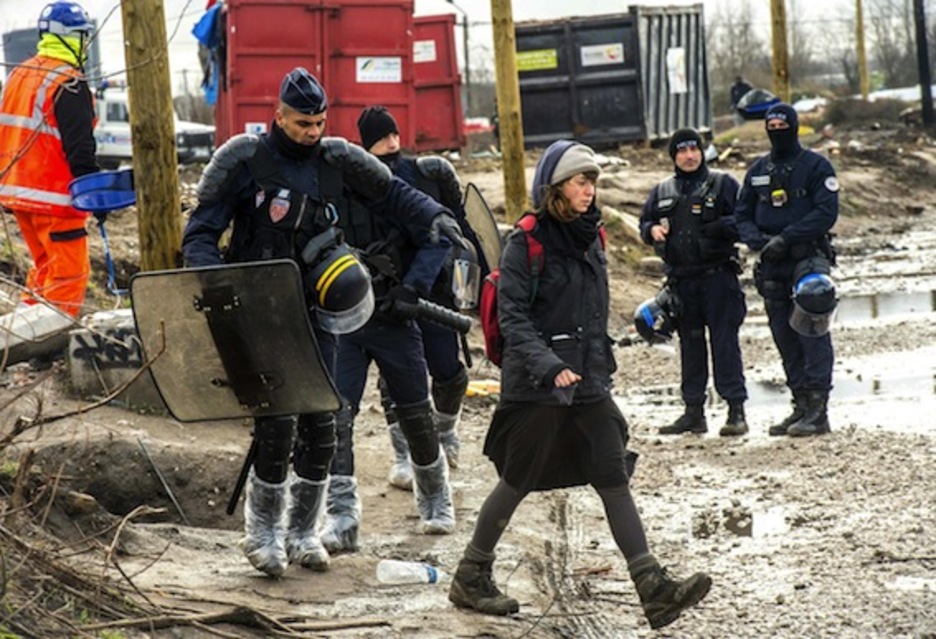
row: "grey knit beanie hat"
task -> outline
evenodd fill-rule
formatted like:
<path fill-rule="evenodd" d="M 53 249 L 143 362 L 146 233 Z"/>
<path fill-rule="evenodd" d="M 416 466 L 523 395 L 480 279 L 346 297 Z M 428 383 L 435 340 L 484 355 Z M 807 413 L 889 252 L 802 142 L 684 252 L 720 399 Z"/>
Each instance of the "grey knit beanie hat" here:
<path fill-rule="evenodd" d="M 556 164 L 549 181 L 549 185 L 557 185 L 569 178 L 580 173 L 592 173 L 599 174 L 601 170 L 595 158 L 594 151 L 586 145 L 576 143 L 564 151 Z"/>

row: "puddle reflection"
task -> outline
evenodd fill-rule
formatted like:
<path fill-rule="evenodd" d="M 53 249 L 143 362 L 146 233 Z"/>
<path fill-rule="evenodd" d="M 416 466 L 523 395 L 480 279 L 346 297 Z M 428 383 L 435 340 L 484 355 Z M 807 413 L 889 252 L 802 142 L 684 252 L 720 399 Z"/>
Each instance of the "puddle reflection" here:
<path fill-rule="evenodd" d="M 874 319 L 891 318 L 899 316 L 916 315 L 936 312 L 936 291 L 917 291 L 915 292 L 894 292 L 847 296 L 839 300 L 835 321 L 839 324 L 859 323 Z"/>

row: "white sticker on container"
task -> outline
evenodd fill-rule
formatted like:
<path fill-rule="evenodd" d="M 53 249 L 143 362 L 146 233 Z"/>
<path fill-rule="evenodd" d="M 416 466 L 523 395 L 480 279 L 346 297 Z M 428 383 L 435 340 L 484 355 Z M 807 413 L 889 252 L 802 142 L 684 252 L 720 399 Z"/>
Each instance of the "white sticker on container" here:
<path fill-rule="evenodd" d="M 402 58 L 398 56 L 367 56 L 365 57 L 357 57 L 355 61 L 356 67 L 356 83 L 402 83 Z"/>
<path fill-rule="evenodd" d="M 621 65 L 625 63 L 624 47 L 623 43 L 606 43 L 608 44 L 590 45 L 581 47 L 580 51 L 581 59 L 581 66 L 586 67 L 608 65 Z"/>
<path fill-rule="evenodd" d="M 419 40 L 413 42 L 413 59 L 414 63 L 421 63 L 434 62 L 438 59 L 435 40 Z"/>

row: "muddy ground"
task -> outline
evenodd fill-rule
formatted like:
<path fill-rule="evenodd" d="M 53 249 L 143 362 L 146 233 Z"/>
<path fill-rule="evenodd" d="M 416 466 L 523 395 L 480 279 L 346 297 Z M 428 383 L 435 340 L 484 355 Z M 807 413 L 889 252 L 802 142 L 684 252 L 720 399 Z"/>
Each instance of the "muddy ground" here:
<path fill-rule="evenodd" d="M 765 429 L 788 411 L 780 365 L 746 268 L 748 318 L 741 333 L 751 400 L 747 406 L 750 435 L 732 440 L 716 436 L 726 408 L 713 398 L 706 409 L 711 432 L 704 436 L 659 437 L 655 430 L 680 414 L 678 359 L 672 346 L 627 345 L 632 309 L 659 287 L 660 277 L 637 266 L 646 253 L 611 219 L 612 335 L 623 338 L 618 353 L 617 393 L 631 428 L 631 448 L 641 455 L 632 487 L 654 552 L 678 575 L 704 569 L 715 579 L 710 596 L 670 627 L 651 632 L 606 525 L 598 497 L 587 487 L 533 495 L 519 509 L 501 542 L 495 574 L 504 590 L 521 601 L 521 614 L 502 620 L 454 610 L 446 600 L 446 585 L 380 586 L 374 568 L 381 557 L 423 560 L 453 572 L 482 501 L 497 480 L 492 465 L 479 453 L 496 397 L 467 397 L 461 426 L 462 464 L 451 474 L 459 523 L 454 536 L 430 537 L 418 534 L 412 496 L 387 486 L 390 447 L 373 384 L 356 425 L 357 466 L 364 508 L 360 553 L 335 557 L 326 575 L 291 567 L 281 580 L 268 579 L 252 569 L 237 548 L 242 513 L 225 516 L 224 509 L 249 441 L 249 424 L 236 421 L 187 424 L 110 405 L 33 428 L 21 416 L 54 416 L 89 404 L 68 397 L 64 370 L 43 378 L 19 365 L 2 372 L 0 441 L 6 461 L 0 468 L 5 517 L 0 524 L 4 604 L 0 627 L 23 636 L 166 637 L 622 637 L 936 637 L 936 476 L 934 296 L 936 271 L 936 149 L 930 139 L 903 128 L 808 137 L 831 154 L 843 184 L 841 220 L 836 228 L 841 262 L 835 274 L 842 300 L 834 331 L 836 362 L 830 435 L 815 439 L 768 438 Z M 649 188 L 672 169 L 664 150 L 627 147 L 607 154 L 618 162 L 604 176 L 599 197 L 608 208 L 636 215 Z M 767 147 L 759 128 L 719 137 L 718 151 L 735 148 L 719 166 L 741 177 L 747 164 Z M 458 162 L 463 181 L 477 183 L 495 206 L 504 199 L 496 159 Z M 134 270 L 135 224 L 132 211 L 114 217 L 110 234 L 119 269 Z M 482 359 L 480 332 L 474 328 L 472 379 L 496 379 L 498 371 Z M 113 306 L 100 280 L 88 308 Z M 99 243 L 95 243 L 97 273 L 102 273 Z"/>

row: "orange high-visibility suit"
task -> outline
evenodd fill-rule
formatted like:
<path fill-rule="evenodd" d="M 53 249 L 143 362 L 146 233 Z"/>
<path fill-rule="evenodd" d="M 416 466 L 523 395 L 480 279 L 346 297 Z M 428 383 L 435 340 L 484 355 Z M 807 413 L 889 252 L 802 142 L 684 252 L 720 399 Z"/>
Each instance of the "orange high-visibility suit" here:
<path fill-rule="evenodd" d="M 38 297 L 44 299 L 71 315 L 77 317 L 83 302 L 90 269 L 85 224 L 87 214 L 72 207 L 68 186 L 73 177 L 97 170 L 93 137 L 94 113 L 93 98 L 79 70 L 69 63 L 52 57 L 37 55 L 18 66 L 9 77 L 0 106 L 0 204 L 13 212 L 35 263 L 28 273 L 26 303 L 36 303 Z"/>

